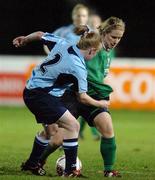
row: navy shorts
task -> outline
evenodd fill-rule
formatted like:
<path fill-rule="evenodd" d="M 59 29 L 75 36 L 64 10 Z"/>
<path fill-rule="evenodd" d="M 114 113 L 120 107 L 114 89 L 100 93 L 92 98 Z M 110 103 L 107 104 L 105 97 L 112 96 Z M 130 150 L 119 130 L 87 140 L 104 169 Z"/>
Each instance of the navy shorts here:
<path fill-rule="evenodd" d="M 108 109 L 106 108 L 98 108 L 93 106 L 89 106 L 81 104 L 79 107 L 79 115 L 83 117 L 85 120 L 86 122 L 87 120 L 88 125 L 92 127 L 94 126 L 94 118 L 99 114 L 103 112 L 107 112 L 109 113 Z"/>
<path fill-rule="evenodd" d="M 37 123 L 51 124 L 56 122 L 66 111 L 67 109 L 61 101 L 61 98 L 53 96 L 52 96 L 43 90 L 45 89 L 39 88 L 29 90 L 25 88 L 23 94 L 23 98 L 26 105 L 30 111 L 34 114 L 37 121 Z"/>
<path fill-rule="evenodd" d="M 89 126 L 94 126 L 94 118 L 99 114 L 103 112 L 108 112 L 109 114 L 109 110 L 106 108 L 98 108 L 94 106 L 89 106 L 78 102 L 75 94 L 76 93 L 70 92 L 69 91 L 64 94 L 63 99 L 65 106 L 73 115 L 75 118 L 79 118 L 77 117 L 82 116 L 87 122 Z M 96 96 L 92 96 L 94 99 L 99 100 Z M 104 98 L 104 100 L 109 100 L 109 97 L 105 97 L 107 98 Z"/>

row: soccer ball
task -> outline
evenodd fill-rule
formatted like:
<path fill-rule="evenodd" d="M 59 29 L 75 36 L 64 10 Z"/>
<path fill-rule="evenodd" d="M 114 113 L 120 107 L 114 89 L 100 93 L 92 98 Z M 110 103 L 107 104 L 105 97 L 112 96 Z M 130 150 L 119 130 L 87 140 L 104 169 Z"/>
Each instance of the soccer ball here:
<path fill-rule="evenodd" d="M 65 169 L 65 164 L 66 158 L 65 160 L 65 155 L 63 155 L 57 159 L 56 164 L 56 171 L 59 176 L 62 176 Z M 82 164 L 81 160 L 77 157 L 76 164 L 76 170 L 81 170 L 82 168 Z"/>

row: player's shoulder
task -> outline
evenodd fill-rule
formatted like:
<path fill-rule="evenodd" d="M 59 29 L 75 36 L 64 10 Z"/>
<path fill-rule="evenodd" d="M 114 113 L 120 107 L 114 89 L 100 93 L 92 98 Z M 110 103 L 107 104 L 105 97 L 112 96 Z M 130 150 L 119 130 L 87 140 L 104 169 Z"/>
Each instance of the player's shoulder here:
<path fill-rule="evenodd" d="M 61 41 L 65 41 L 66 40 L 62 40 L 64 39 L 59 36 L 55 35 L 56 34 L 46 32 L 45 34 L 44 32 L 44 36 L 43 34 L 42 39 L 46 45 L 46 42 L 52 42 L 59 43 L 59 45 Z"/>

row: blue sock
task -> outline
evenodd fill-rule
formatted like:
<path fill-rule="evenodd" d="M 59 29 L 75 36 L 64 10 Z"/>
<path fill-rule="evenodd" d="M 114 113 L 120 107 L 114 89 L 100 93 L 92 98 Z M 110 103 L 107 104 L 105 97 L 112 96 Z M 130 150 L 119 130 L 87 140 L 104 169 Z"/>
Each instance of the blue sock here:
<path fill-rule="evenodd" d="M 76 160 L 77 156 L 78 144 L 78 139 L 76 138 L 74 139 L 64 139 L 63 142 L 63 146 L 65 154 L 66 160 L 65 173 L 69 174 L 70 173 L 74 170 L 76 169 Z"/>
<path fill-rule="evenodd" d="M 31 164 L 36 164 L 38 161 L 41 155 L 45 149 L 48 144 L 49 141 L 47 140 L 42 139 L 42 138 L 37 135 L 36 136 L 34 140 L 33 146 L 30 156 L 28 160 Z"/>

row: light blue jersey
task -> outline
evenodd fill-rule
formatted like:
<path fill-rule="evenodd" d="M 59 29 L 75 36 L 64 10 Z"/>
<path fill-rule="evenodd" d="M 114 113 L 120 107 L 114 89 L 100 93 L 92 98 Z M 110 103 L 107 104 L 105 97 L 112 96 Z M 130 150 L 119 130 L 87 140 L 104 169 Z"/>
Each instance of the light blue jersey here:
<path fill-rule="evenodd" d="M 60 28 L 53 32 L 53 34 L 64 38 L 71 42 L 73 44 L 78 44 L 76 43 L 80 40 L 80 36 L 77 35 L 73 32 L 75 27 L 72 23 L 71 25 L 67 26 L 64 26 Z"/>
<path fill-rule="evenodd" d="M 34 68 L 31 76 L 27 83 L 26 87 L 29 89 L 39 88 L 43 88 L 48 89 L 48 93 L 54 96 L 58 97 L 62 96 L 67 88 L 74 84 L 76 91 L 80 93 L 87 92 L 87 72 L 84 59 L 79 49 L 75 45 L 71 45 L 68 41 L 64 39 L 49 33 L 45 33 L 42 38 L 43 41 L 48 47 L 51 51 L 42 63 Z"/>

